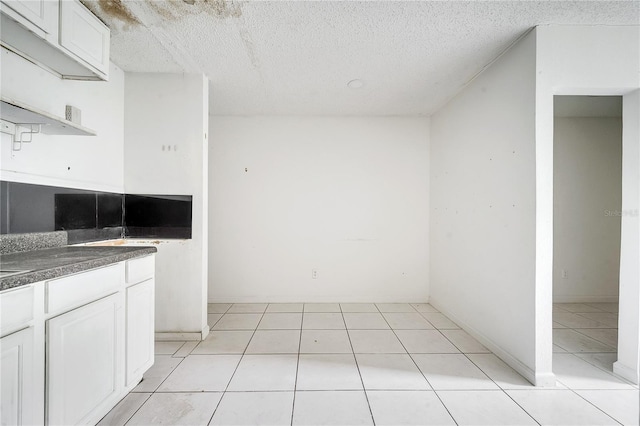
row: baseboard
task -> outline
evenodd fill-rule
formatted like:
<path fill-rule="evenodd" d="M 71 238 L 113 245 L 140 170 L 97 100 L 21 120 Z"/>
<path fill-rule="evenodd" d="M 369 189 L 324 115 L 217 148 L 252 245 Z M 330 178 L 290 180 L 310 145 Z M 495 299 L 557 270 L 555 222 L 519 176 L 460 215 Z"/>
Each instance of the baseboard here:
<path fill-rule="evenodd" d="M 482 333 L 469 324 L 464 322 L 436 300 L 430 298 L 429 303 L 459 326 L 482 344 L 499 358 L 530 382 L 536 386 L 541 387 L 554 387 L 556 384 L 556 379 L 554 373 L 540 373 L 536 374 L 535 371 L 520 361 Z"/>
<path fill-rule="evenodd" d="M 539 373 L 535 375 L 535 379 L 533 383 L 538 387 L 556 387 L 557 383 L 556 382 L 556 377 L 554 373 Z"/>
<path fill-rule="evenodd" d="M 614 296 L 592 296 L 570 295 L 563 295 L 561 296 L 553 296 L 553 303 L 618 303 L 619 299 L 618 295 Z"/>
<path fill-rule="evenodd" d="M 205 340 L 205 339 L 208 335 L 210 331 L 210 326 L 207 324 L 205 324 L 205 325 L 201 332 L 201 336 L 200 340 Z"/>
<path fill-rule="evenodd" d="M 395 299 L 396 298 L 367 299 L 343 297 L 312 297 L 303 299 L 287 297 L 270 297 L 225 297 L 214 299 L 208 299 L 208 303 L 268 303 L 355 303 L 409 303 L 413 304 L 420 303 L 427 303 L 427 299 L 423 296 L 414 298 L 406 297 Z"/>
<path fill-rule="evenodd" d="M 637 368 L 635 369 L 626 365 L 621 363 L 620 361 L 616 361 L 613 365 L 613 372 L 617 375 L 634 384 L 637 385 L 639 384 L 639 372 Z"/>
<path fill-rule="evenodd" d="M 195 332 L 155 332 L 155 341 L 199 341 L 204 339 L 208 333 L 208 326 L 207 331 Z"/>

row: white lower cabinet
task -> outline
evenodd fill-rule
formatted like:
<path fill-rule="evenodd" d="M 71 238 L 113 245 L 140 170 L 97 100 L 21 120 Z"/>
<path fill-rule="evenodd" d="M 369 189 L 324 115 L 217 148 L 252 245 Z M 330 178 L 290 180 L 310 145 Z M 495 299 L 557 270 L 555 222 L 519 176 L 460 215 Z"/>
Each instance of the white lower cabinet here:
<path fill-rule="evenodd" d="M 154 286 L 155 256 L 149 255 L 87 271 L 0 292 L 0 425 L 60 425 L 95 424 L 134 388 L 154 361 Z"/>
<path fill-rule="evenodd" d="M 135 385 L 141 380 L 143 373 L 154 363 L 154 279 L 149 279 L 143 282 L 133 285 L 126 289 L 126 380 L 126 387 Z"/>
<path fill-rule="evenodd" d="M 32 400 L 36 392 L 32 375 L 34 371 L 34 330 L 32 326 L 1 338 L 0 343 L 0 424 L 7 425 L 37 424 L 39 421 L 37 415 L 34 411 L 34 404 Z"/>
<path fill-rule="evenodd" d="M 119 397 L 122 386 L 123 365 L 122 336 L 122 316 L 118 314 L 122 307 L 122 295 L 117 293 L 48 320 L 46 352 L 47 364 L 47 422 L 51 425 L 85 424 L 98 421 L 97 415 L 103 415 Z"/>

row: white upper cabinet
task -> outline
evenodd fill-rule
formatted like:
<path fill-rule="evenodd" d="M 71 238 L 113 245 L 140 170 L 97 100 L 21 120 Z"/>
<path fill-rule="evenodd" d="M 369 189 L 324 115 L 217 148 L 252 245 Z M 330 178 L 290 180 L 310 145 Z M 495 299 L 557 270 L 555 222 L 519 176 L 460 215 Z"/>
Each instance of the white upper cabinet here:
<path fill-rule="evenodd" d="M 58 0 L 0 0 L 3 5 L 3 12 L 10 15 L 24 26 L 36 32 L 42 31 L 45 34 L 49 34 L 56 35 L 58 27 Z M 35 31 L 32 26 L 36 27 Z"/>
<path fill-rule="evenodd" d="M 0 0 L 0 37 L 2 46 L 24 57 L 30 61 L 67 79 L 90 80 L 108 80 L 110 35 L 110 29 L 77 0 Z"/>
<path fill-rule="evenodd" d="M 109 61 L 109 54 L 110 32 L 109 28 L 77 1 L 60 1 L 60 24 L 59 29 L 60 45 L 79 58 L 85 61 L 97 69 L 104 73 L 108 73 Z"/>

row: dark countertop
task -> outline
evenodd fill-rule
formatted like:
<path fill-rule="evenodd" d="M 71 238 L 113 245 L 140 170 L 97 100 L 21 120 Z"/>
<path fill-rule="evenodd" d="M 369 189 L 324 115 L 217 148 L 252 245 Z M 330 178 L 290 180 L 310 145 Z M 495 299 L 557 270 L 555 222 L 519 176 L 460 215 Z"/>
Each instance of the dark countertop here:
<path fill-rule="evenodd" d="M 88 246 L 66 246 L 62 247 L 20 252 L 0 255 L 0 271 L 26 271 L 22 273 L 0 277 L 0 291 L 41 281 L 48 280 L 123 261 L 134 258 L 140 257 L 157 252 L 156 247 Z"/>

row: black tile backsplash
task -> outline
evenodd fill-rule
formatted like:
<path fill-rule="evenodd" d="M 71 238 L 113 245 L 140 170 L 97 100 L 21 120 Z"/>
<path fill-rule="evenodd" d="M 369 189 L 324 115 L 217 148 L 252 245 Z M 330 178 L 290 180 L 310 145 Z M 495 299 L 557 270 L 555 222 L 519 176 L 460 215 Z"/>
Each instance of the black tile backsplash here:
<path fill-rule="evenodd" d="M 107 239 L 132 237 L 141 238 L 191 238 L 192 214 L 192 197 L 180 195 L 140 195 L 111 193 L 0 181 L 0 234 L 16 233 L 45 232 L 60 230 L 68 230 L 69 244 Z"/>
<path fill-rule="evenodd" d="M 55 231 L 66 230 L 91 229 L 97 228 L 97 195 L 93 193 L 64 194 L 58 193 L 54 195 L 55 219 Z"/>
<path fill-rule="evenodd" d="M 122 227 L 124 218 L 123 215 L 123 206 L 124 194 L 101 193 L 97 193 L 97 228 L 100 229 L 111 227 Z"/>
<path fill-rule="evenodd" d="M 179 239 L 192 239 L 192 195 L 151 195 L 123 194 L 120 201 L 122 206 L 121 210 L 122 214 L 121 221 L 125 237 L 136 238 L 156 238 Z"/>
<path fill-rule="evenodd" d="M 124 194 L 124 219 L 126 231 L 129 236 L 138 237 L 144 235 L 156 238 L 165 233 L 169 233 L 172 238 L 191 238 L 192 202 L 192 196 L 168 195 L 164 196 L 154 195 L 142 195 Z"/>

